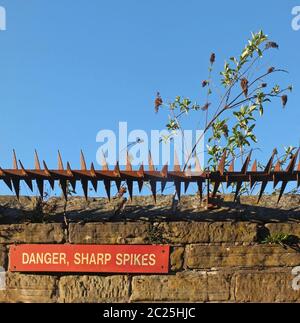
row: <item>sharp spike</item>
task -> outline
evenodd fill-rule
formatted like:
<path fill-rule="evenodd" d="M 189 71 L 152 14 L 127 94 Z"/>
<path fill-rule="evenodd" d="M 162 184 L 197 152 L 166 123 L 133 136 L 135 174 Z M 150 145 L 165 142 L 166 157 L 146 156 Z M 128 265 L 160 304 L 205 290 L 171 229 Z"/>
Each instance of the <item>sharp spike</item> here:
<path fill-rule="evenodd" d="M 152 180 L 150 180 L 150 185 L 153 198 L 155 203 L 156 203 L 156 181 Z"/>
<path fill-rule="evenodd" d="M 195 172 L 200 173 L 202 173 L 202 170 L 198 156 L 195 154 L 194 159 L 195 157 Z"/>
<path fill-rule="evenodd" d="M 76 179 L 74 177 L 72 170 L 69 162 L 67 162 L 67 169 L 68 175 L 73 177 L 72 179 L 69 179 L 69 182 L 72 187 L 72 188 L 75 193 L 76 189 Z"/>
<path fill-rule="evenodd" d="M 118 192 L 120 191 L 122 182 L 120 181 L 122 180 L 115 180 L 115 182 Z"/>
<path fill-rule="evenodd" d="M 20 160 L 19 161 L 20 166 L 23 176 L 27 176 L 28 175 L 25 168 Z"/>
<path fill-rule="evenodd" d="M 280 160 L 278 160 L 275 166 L 274 171 L 276 174 L 276 172 L 280 172 L 282 171 L 281 166 Z M 273 176 L 273 188 L 275 189 L 278 184 L 280 180 L 276 177 L 276 175 L 275 173 Z"/>
<path fill-rule="evenodd" d="M 280 172 L 282 170 L 281 167 L 281 162 L 278 160 L 275 166 L 274 171 L 275 172 Z"/>
<path fill-rule="evenodd" d="M 163 177 L 167 177 L 168 173 L 168 164 L 166 164 L 162 169 L 161 174 Z"/>
<path fill-rule="evenodd" d="M 31 191 L 32 193 L 33 191 L 33 186 L 32 181 L 29 177 L 28 179 L 28 174 L 25 168 L 20 160 L 19 159 L 19 163 L 24 177 L 24 180 L 28 187 Z"/>
<path fill-rule="evenodd" d="M 176 172 L 180 172 L 181 170 L 178 157 L 176 150 L 175 149 L 174 158 L 174 171 Z"/>
<path fill-rule="evenodd" d="M 82 170 L 86 171 L 87 169 L 86 163 L 83 151 L 81 149 L 80 156 L 80 160 L 81 170 Z"/>
<path fill-rule="evenodd" d="M 184 183 L 184 187 L 185 193 L 187 192 L 190 182 L 189 181 L 185 181 Z"/>
<path fill-rule="evenodd" d="M 255 160 L 252 167 L 251 171 L 253 172 L 257 172 L 257 160 Z"/>
<path fill-rule="evenodd" d="M 94 165 L 94 164 L 92 161 L 90 171 L 92 176 L 95 177 L 97 176 L 96 173 Z"/>
<path fill-rule="evenodd" d="M 268 183 L 269 182 L 265 181 L 263 182 L 262 183 L 261 188 L 258 199 L 257 204 L 259 203 L 262 197 Z"/>
<path fill-rule="evenodd" d="M 13 191 L 13 189 L 11 181 L 9 178 L 7 178 L 2 168 L 0 166 L 0 175 L 4 177 L 2 179 L 7 186 L 8 186 L 11 191 Z"/>
<path fill-rule="evenodd" d="M 165 189 L 167 182 L 165 181 L 161 181 L 161 193 L 163 193 Z"/>
<path fill-rule="evenodd" d="M 223 175 L 225 170 L 226 156 L 227 158 L 226 150 L 225 150 L 218 166 L 218 170 L 223 177 Z"/>
<path fill-rule="evenodd" d="M 200 195 L 200 199 L 202 202 L 203 198 L 203 182 L 202 181 L 198 181 L 197 183 L 198 189 Z"/>
<path fill-rule="evenodd" d="M 14 178 L 12 180 L 12 184 L 17 198 L 19 201 L 20 191 L 20 180 L 18 178 Z"/>
<path fill-rule="evenodd" d="M 17 159 L 15 150 L 13 148 L 13 169 L 17 170 L 18 168 Z"/>
<path fill-rule="evenodd" d="M 88 200 L 88 180 L 86 179 L 81 179 L 81 183 L 84 194 L 86 200 Z"/>
<path fill-rule="evenodd" d="M 49 179 L 48 180 L 50 185 L 52 189 L 53 190 L 54 190 L 54 186 L 55 182 L 50 176 L 51 176 L 51 174 L 47 166 L 45 161 L 43 161 L 43 163 L 44 169 L 47 175 L 48 177 L 49 175 Z"/>
<path fill-rule="evenodd" d="M 241 173 L 246 174 L 247 171 L 250 163 L 252 154 L 252 150 L 251 150 L 247 158 L 246 159 L 246 160 L 242 168 Z"/>
<path fill-rule="evenodd" d="M 242 182 L 237 182 L 236 186 L 236 190 L 234 198 L 234 201 L 236 201 L 239 193 L 242 187 Z"/>
<path fill-rule="evenodd" d="M 133 182 L 132 180 L 128 180 L 126 181 L 129 194 L 130 198 L 131 202 L 132 201 L 133 195 Z"/>
<path fill-rule="evenodd" d="M 273 163 L 276 153 L 277 155 L 277 151 L 275 148 L 270 159 L 266 167 L 265 168 L 264 172 L 268 174 L 270 174 L 270 173 L 272 170 Z"/>
<path fill-rule="evenodd" d="M 110 170 L 109 169 L 105 156 L 103 152 L 102 153 L 102 157 L 101 162 L 102 170 L 106 171 Z"/>
<path fill-rule="evenodd" d="M 254 186 L 256 182 L 253 178 L 253 176 L 251 175 L 249 176 L 250 180 L 250 188 L 251 190 Z M 255 160 L 251 169 L 251 172 L 255 172 L 253 173 L 257 172 L 257 160 Z"/>
<path fill-rule="evenodd" d="M 111 193 L 110 192 L 111 188 L 111 184 L 110 180 L 104 180 L 104 185 L 107 196 L 110 202 L 111 197 Z"/>
<path fill-rule="evenodd" d="M 294 170 L 298 156 L 300 149 L 298 149 L 296 153 L 292 156 L 291 160 L 286 170 L 287 173 L 292 173 Z"/>
<path fill-rule="evenodd" d="M 90 171 L 91 175 L 93 178 L 91 181 L 93 187 L 94 189 L 96 193 L 97 191 L 98 185 L 97 176 L 94 165 L 95 164 L 91 163 L 91 167 Z"/>
<path fill-rule="evenodd" d="M 41 197 L 43 198 L 44 196 L 44 183 L 42 179 L 36 179 L 37 186 Z"/>
<path fill-rule="evenodd" d="M 64 170 L 64 168 L 61 155 L 59 150 L 58 153 L 58 170 Z"/>
<path fill-rule="evenodd" d="M 215 197 L 217 195 L 220 184 L 219 180 L 218 182 L 217 180 L 214 185 L 214 187 L 212 197 Z"/>
<path fill-rule="evenodd" d="M 229 172 L 234 172 L 234 158 L 231 163 L 229 168 Z"/>
<path fill-rule="evenodd" d="M 279 204 L 280 201 L 286 188 L 287 184 L 287 183 L 285 180 L 282 184 L 280 191 L 280 192 L 277 203 Z"/>
<path fill-rule="evenodd" d="M 144 178 L 144 167 L 142 163 L 138 172 L 139 176 L 142 178 Z M 143 187 L 143 180 L 141 179 L 137 181 L 138 183 L 139 192 L 141 192 Z"/>
<path fill-rule="evenodd" d="M 67 187 L 67 182 L 66 180 L 62 180 L 62 179 L 58 182 L 60 182 L 60 185 L 63 195 L 65 199 L 66 202 L 68 200 Z"/>
<path fill-rule="evenodd" d="M 180 181 L 176 181 L 174 182 L 177 195 L 179 202 L 181 198 L 181 183 Z"/>
<path fill-rule="evenodd" d="M 73 173 L 69 162 L 67 162 L 67 171 L 69 176 L 73 176 Z"/>
<path fill-rule="evenodd" d="M 35 150 L 35 154 L 34 158 L 35 168 L 37 170 L 41 170 L 40 162 L 39 159 L 38 155 L 37 150 Z"/>
<path fill-rule="evenodd" d="M 129 153 L 127 152 L 126 167 L 126 171 L 132 171 L 132 165 L 131 165 Z"/>
<path fill-rule="evenodd" d="M 143 181 L 142 180 L 138 180 L 138 187 L 140 194 L 143 188 Z"/>
<path fill-rule="evenodd" d="M 115 167 L 114 170 L 115 176 L 120 177 L 121 175 L 120 176 L 120 171 L 119 162 L 117 162 Z"/>
<path fill-rule="evenodd" d="M 138 172 L 138 176 L 143 178 L 144 176 L 144 166 L 145 165 L 141 164 Z"/>
<path fill-rule="evenodd" d="M 149 167 L 149 171 L 155 171 L 155 167 L 154 167 L 152 158 L 151 153 L 149 150 L 148 161 Z"/>

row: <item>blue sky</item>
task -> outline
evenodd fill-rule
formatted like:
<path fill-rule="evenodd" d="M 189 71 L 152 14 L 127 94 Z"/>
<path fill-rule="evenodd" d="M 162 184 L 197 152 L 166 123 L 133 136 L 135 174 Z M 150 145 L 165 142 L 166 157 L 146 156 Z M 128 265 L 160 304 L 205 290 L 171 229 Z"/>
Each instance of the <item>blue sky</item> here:
<path fill-rule="evenodd" d="M 280 49 L 266 59 L 266 66 L 277 66 L 290 70 L 290 75 L 279 78 L 283 85 L 293 84 L 295 90 L 290 97 L 287 110 L 282 110 L 279 103 L 270 105 L 264 117 L 258 123 L 257 134 L 260 139 L 258 146 L 263 150 L 256 155 L 260 160 L 265 161 L 275 147 L 281 148 L 288 145 L 299 146 L 300 92 L 299 56 L 300 48 L 300 33 L 291 29 L 291 11 L 300 1 L 289 1 L 253 0 L 243 5 L 240 1 L 154 0 L 112 0 L 108 1 L 96 0 L 0 0 L 0 4 L 7 9 L 7 30 L 0 32 L 0 90 L 1 112 L 0 143 L 0 165 L 4 168 L 11 167 L 11 152 L 14 147 L 19 157 L 27 167 L 33 166 L 33 150 L 37 148 L 41 159 L 45 159 L 50 167 L 56 167 L 57 149 L 61 150 L 64 160 L 68 159 L 73 166 L 78 166 L 80 149 L 84 150 L 88 162 L 95 161 L 97 148 L 96 135 L 100 129 L 117 129 L 118 121 L 127 121 L 130 129 L 163 129 L 166 123 L 166 115 L 154 115 L 153 100 L 158 89 L 165 98 L 171 99 L 178 95 L 188 96 L 200 102 L 204 98 L 200 82 L 207 77 L 207 61 L 212 50 L 217 53 L 217 68 L 221 68 L 228 57 L 239 54 L 251 32 L 261 29 L 280 44 Z M 0 192 L 7 191 L 1 183 Z"/>

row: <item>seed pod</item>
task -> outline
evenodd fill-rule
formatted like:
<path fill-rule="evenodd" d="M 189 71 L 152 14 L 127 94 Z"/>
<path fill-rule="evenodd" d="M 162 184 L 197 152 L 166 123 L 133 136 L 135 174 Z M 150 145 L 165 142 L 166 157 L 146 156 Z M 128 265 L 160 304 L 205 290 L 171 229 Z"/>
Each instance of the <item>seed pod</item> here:
<path fill-rule="evenodd" d="M 246 98 L 248 95 L 248 80 L 245 78 L 244 77 L 241 81 L 241 87 Z"/>
<path fill-rule="evenodd" d="M 163 103 L 163 101 L 161 97 L 159 92 L 157 92 L 157 95 L 155 101 L 155 112 L 158 113 L 159 109 L 159 108 Z"/>
<path fill-rule="evenodd" d="M 285 107 L 288 101 L 288 96 L 287 95 L 283 95 L 281 98 L 283 107 Z"/>

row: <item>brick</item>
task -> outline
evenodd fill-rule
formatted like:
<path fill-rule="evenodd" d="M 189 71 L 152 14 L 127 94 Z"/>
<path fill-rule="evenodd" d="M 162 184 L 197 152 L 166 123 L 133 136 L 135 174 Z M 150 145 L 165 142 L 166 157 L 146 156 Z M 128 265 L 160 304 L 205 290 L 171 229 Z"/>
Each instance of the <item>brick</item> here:
<path fill-rule="evenodd" d="M 63 229 L 62 224 L 48 224 L 44 223 L 40 224 L 29 223 L 31 224 L 22 224 L 4 225 L 0 225 L 0 243 L 4 244 L 21 243 L 59 243 L 63 242 L 64 238 L 64 233 Z"/>
<path fill-rule="evenodd" d="M 292 248 L 284 248 L 280 246 L 265 245 L 243 246 L 224 246 L 202 245 L 191 245 L 186 247 L 185 263 L 185 267 L 191 269 L 206 269 L 224 267 L 282 267 L 292 267 L 300 265 L 300 253 Z"/>
<path fill-rule="evenodd" d="M 66 303 L 90 302 L 94 303 L 109 302 L 127 302 L 129 297 L 129 280 L 127 276 L 115 275 L 117 276 L 66 276 L 61 278 L 59 282 L 59 302 Z"/>

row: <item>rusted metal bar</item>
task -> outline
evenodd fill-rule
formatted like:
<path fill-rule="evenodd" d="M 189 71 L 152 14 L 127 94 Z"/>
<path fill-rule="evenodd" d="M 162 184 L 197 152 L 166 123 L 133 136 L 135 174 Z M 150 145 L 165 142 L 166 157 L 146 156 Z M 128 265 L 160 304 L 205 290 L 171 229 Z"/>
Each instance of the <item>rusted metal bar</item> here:
<path fill-rule="evenodd" d="M 240 171 L 234 171 L 234 159 L 230 164 L 228 170 L 226 170 L 226 153 L 223 154 L 218 167 L 216 171 L 202 170 L 198 158 L 195 156 L 196 164 L 195 171 L 192 171 L 190 166 L 186 171 L 181 170 L 177 156 L 175 156 L 174 169 L 170 171 L 167 164 L 160 170 L 155 169 L 150 153 L 149 155 L 149 167 L 147 171 L 142 164 L 138 170 L 134 170 L 130 161 L 129 155 L 127 155 L 127 163 L 125 169 L 121 171 L 118 162 L 113 170 L 109 168 L 103 156 L 102 170 L 96 170 L 92 162 L 88 170 L 84 154 L 80 152 L 80 170 L 72 169 L 68 161 L 65 168 L 61 154 L 58 151 L 58 165 L 57 169 L 49 169 L 45 161 L 43 161 L 43 170 L 36 150 L 34 157 L 34 169 L 29 169 L 25 168 L 21 161 L 17 159 L 16 152 L 13 150 L 13 164 L 12 169 L 4 169 L 0 167 L 0 178 L 16 195 L 18 199 L 20 195 L 20 185 L 21 181 L 25 182 L 31 191 L 33 191 L 33 182 L 35 181 L 40 195 L 43 197 L 44 193 L 44 186 L 45 182 L 49 182 L 52 189 L 54 189 L 54 183 L 58 182 L 66 200 L 69 194 L 70 186 L 75 190 L 77 182 L 80 182 L 86 199 L 88 198 L 89 182 L 97 193 L 98 186 L 98 182 L 103 182 L 105 191 L 109 200 L 111 197 L 111 182 L 115 182 L 119 191 L 122 183 L 126 183 L 128 192 L 131 200 L 133 196 L 133 184 L 137 183 L 140 192 L 145 182 L 149 183 L 151 192 L 155 201 L 157 196 L 157 184 L 161 183 L 161 191 L 163 192 L 168 182 L 173 183 L 179 200 L 181 196 L 182 183 L 186 192 L 191 182 L 197 184 L 199 193 L 201 200 L 203 197 L 203 184 L 206 183 L 208 191 L 207 196 L 207 205 L 211 197 L 215 197 L 219 190 L 220 184 L 225 183 L 227 187 L 236 183 L 235 200 L 236 200 L 244 183 L 249 184 L 251 190 L 256 183 L 261 183 L 261 187 L 258 198 L 258 203 L 264 193 L 268 183 L 273 183 L 275 188 L 282 181 L 278 202 L 279 202 L 289 182 L 296 182 L 299 189 L 300 185 L 300 160 L 296 166 L 300 150 L 299 148 L 296 153 L 292 155 L 290 162 L 286 170 L 282 170 L 279 160 L 274 167 L 274 160 L 278 151 L 274 150 L 272 155 L 264 170 L 259 172 L 257 169 L 257 161 L 255 160 L 250 171 L 249 169 L 252 153 L 251 151 L 247 157 Z M 214 183 L 212 193 L 210 193 L 210 183 Z"/>

